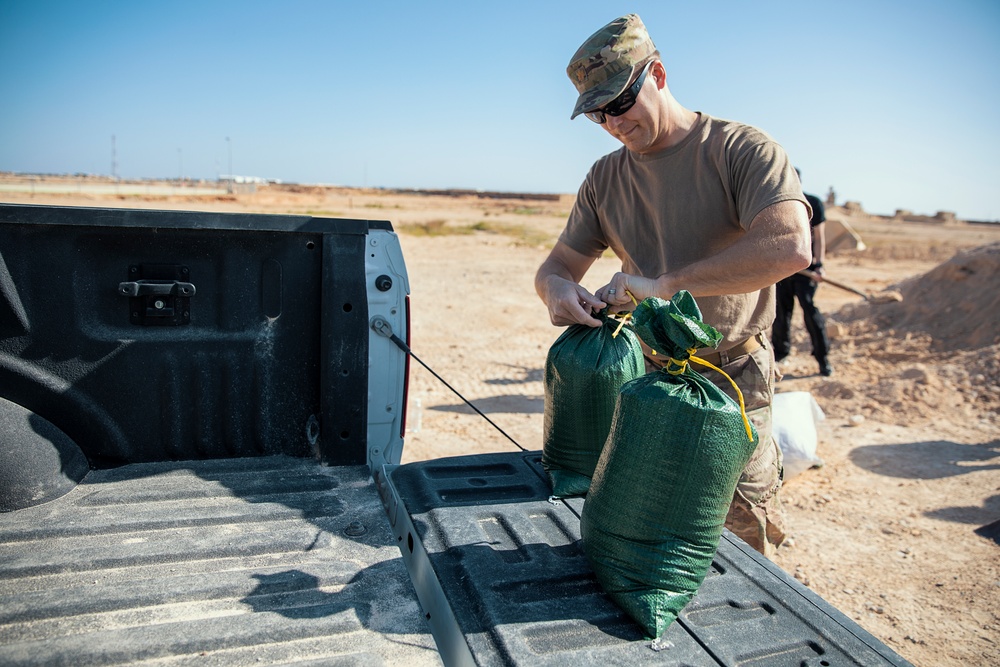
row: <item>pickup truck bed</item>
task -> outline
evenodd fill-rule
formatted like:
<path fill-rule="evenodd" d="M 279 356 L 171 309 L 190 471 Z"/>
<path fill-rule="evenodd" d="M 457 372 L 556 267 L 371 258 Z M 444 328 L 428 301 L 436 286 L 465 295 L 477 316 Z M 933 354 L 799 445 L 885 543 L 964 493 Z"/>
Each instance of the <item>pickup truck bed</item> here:
<path fill-rule="evenodd" d="M 408 341 L 408 281 L 399 243 L 389 222 L 281 216 L 0 205 L 0 665 L 11 665 L 476 665 L 864 665 L 907 664 L 897 655 L 731 535 L 725 534 L 710 577 L 667 634 L 674 647 L 655 653 L 626 616 L 601 591 L 580 549 L 580 500 L 552 503 L 538 452 L 468 456 L 401 465 L 408 358 L 386 334 Z"/>
<path fill-rule="evenodd" d="M 655 653 L 636 626 L 602 593 L 579 547 L 580 500 L 550 502 L 539 452 L 458 457 L 387 467 L 376 485 L 365 465 L 325 467 L 310 459 L 282 457 L 135 464 L 91 472 L 75 490 L 52 502 L 0 516 L 0 665 L 169 664 L 435 665 L 441 663 L 491 665 L 755 665 L 759 666 L 906 665 L 906 661 L 729 533 L 724 536 L 710 576 L 667 634 L 674 648 Z"/>

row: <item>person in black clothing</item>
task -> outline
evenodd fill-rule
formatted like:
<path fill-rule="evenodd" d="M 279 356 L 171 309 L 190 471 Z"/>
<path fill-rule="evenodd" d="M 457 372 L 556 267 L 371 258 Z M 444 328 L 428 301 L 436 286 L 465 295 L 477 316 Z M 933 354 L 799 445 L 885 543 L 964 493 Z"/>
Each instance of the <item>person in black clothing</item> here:
<path fill-rule="evenodd" d="M 816 282 L 804 275 L 794 274 L 776 283 L 776 315 L 772 328 L 772 340 L 776 362 L 784 359 L 791 351 L 790 332 L 794 303 L 797 299 L 803 311 L 805 325 L 812 343 L 812 353 L 819 365 L 819 373 L 824 376 L 831 376 L 833 371 L 828 359 L 829 349 L 825 318 L 813 301 L 818 286 Z M 820 199 L 812 194 L 804 193 L 813 211 L 811 221 L 813 262 L 807 269 L 822 275 L 825 250 L 825 208 Z M 801 172 L 797 169 L 801 180 Z"/>

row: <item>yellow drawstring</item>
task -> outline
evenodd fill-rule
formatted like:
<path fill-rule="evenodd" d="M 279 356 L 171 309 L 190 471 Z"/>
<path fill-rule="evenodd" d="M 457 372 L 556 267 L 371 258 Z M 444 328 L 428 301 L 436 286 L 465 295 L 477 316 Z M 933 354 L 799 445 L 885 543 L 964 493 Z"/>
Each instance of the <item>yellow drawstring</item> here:
<path fill-rule="evenodd" d="M 734 389 L 738 398 L 742 418 L 749 442 L 753 442 L 753 437 L 752 432 L 748 418 L 746 414 L 744 397 L 738 386 L 727 373 L 709 362 L 696 356 L 695 357 L 696 349 L 692 348 L 686 351 L 691 355 L 688 360 L 678 360 L 671 357 L 670 362 L 677 366 L 677 370 L 672 370 L 668 367 L 663 367 L 670 375 L 679 375 L 685 372 L 688 361 L 694 361 L 700 364 L 708 367 L 718 372 L 728 380 Z"/>
<path fill-rule="evenodd" d="M 612 335 L 613 338 L 616 338 L 628 320 L 632 318 L 632 312 L 626 312 L 621 318 L 619 326 L 615 330 Z M 638 303 L 633 294 L 629 290 L 625 290 L 625 292 L 631 299 L 634 305 L 637 307 Z M 655 354 L 655 351 L 652 353 Z"/>
<path fill-rule="evenodd" d="M 627 322 L 631 317 L 631 313 L 627 313 L 621 317 L 620 322 L 618 326 L 612 334 L 612 338 L 617 338 L 620 332 Z"/>

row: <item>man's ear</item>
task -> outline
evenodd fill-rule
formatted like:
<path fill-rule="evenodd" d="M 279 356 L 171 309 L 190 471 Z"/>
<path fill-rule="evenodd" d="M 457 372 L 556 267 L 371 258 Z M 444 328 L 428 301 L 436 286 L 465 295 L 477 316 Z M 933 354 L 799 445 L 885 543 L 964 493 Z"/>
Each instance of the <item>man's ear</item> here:
<path fill-rule="evenodd" d="M 665 68 L 661 61 L 657 60 L 651 65 L 649 74 L 653 76 L 655 82 L 658 90 L 662 90 L 666 86 L 667 78 Z"/>

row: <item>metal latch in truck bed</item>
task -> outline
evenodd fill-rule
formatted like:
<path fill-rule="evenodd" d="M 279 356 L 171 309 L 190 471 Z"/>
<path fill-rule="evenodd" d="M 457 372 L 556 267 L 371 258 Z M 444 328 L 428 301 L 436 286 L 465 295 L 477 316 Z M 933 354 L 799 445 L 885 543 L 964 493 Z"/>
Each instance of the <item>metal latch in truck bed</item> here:
<path fill-rule="evenodd" d="M 188 281 L 190 272 L 187 266 L 159 264 L 130 265 L 128 272 L 130 280 L 119 283 L 118 293 L 129 298 L 129 319 L 132 324 L 147 326 L 178 326 L 190 324 L 190 298 L 196 294 L 195 285 Z"/>

